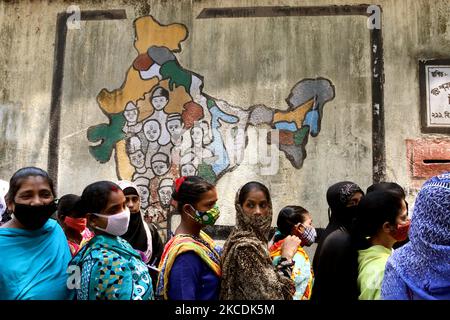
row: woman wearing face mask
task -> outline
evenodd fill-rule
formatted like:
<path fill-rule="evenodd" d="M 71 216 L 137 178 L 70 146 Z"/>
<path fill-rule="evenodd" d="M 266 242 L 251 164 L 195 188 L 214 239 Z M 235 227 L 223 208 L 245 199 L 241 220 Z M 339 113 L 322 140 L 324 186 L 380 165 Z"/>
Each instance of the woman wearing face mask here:
<path fill-rule="evenodd" d="M 394 192 L 384 191 L 371 191 L 360 202 L 358 208 L 358 214 L 355 220 L 355 231 L 353 235 L 354 239 L 357 243 L 358 253 L 358 286 L 360 293 L 359 300 L 380 300 L 381 285 L 384 274 L 386 263 L 392 252 L 393 245 L 398 241 L 402 241 L 406 239 L 410 223 L 408 219 L 406 203 L 403 198 Z"/>
<path fill-rule="evenodd" d="M 236 225 L 225 244 L 222 259 L 222 266 L 221 299 L 226 300 L 292 300 L 296 288 L 291 278 L 294 264 L 293 258 L 300 244 L 300 239 L 292 235 L 287 236 L 281 246 L 281 257 L 275 268 L 272 263 L 267 246 L 268 239 L 271 227 L 272 215 L 272 205 L 268 188 L 258 182 L 249 182 L 238 191 L 235 202 L 236 212 Z"/>
<path fill-rule="evenodd" d="M 56 211 L 55 196 L 52 181 L 46 172 L 41 169 L 33 167 L 27 167 L 19 170 L 12 176 L 6 199 L 8 209 L 12 214 L 12 219 L 3 225 L 0 230 L 0 300 L 22 300 L 26 299 L 41 300 L 56 300 L 71 299 L 73 295 L 68 289 L 66 284 L 68 277 L 66 270 L 71 257 L 64 232 L 56 221 L 48 218 Z"/>
<path fill-rule="evenodd" d="M 278 265 L 281 258 L 281 247 L 288 235 L 292 235 L 296 236 L 301 240 L 301 244 L 292 258 L 294 262 L 293 271 L 291 277 L 294 282 L 296 287 L 296 291 L 293 297 L 294 300 L 309 300 L 313 283 L 313 273 L 311 263 L 307 253 L 302 247 L 305 246 L 311 246 L 314 242 L 316 237 L 316 233 L 315 229 L 312 225 L 312 218 L 309 212 L 305 209 L 299 206 L 286 206 L 279 213 L 277 221 L 277 230 L 274 237 L 274 243 L 269 250 L 274 266 Z"/>
<path fill-rule="evenodd" d="M 220 250 L 209 236 L 201 230 L 205 226 L 214 224 L 220 214 L 217 204 L 217 193 L 215 187 L 202 178 L 194 176 L 178 178 L 175 183 L 175 190 L 172 197 L 177 203 L 177 209 L 181 216 L 181 222 L 176 230 L 175 235 L 165 246 L 159 267 L 160 271 L 156 292 L 156 296 L 167 300 L 218 300 L 221 273 L 220 262 Z"/>
<path fill-rule="evenodd" d="M 128 242 L 120 237 L 127 231 L 130 218 L 130 212 L 126 205 L 126 200 L 123 192 L 114 182 L 100 181 L 89 185 L 84 190 L 79 201 L 75 206 L 79 215 L 84 214 L 87 218 L 87 224 L 96 235 L 78 253 L 70 263 L 69 271 L 73 271 L 73 275 L 81 275 L 80 287 L 76 290 L 78 300 L 153 300 L 153 293 L 152 282 L 146 265 L 142 260 L 140 254 L 135 251 Z"/>
<path fill-rule="evenodd" d="M 450 172 L 429 179 L 422 187 L 416 198 L 414 209 L 411 219 L 410 229 L 408 235 L 410 241 L 400 248 L 395 250 L 387 262 L 381 289 L 381 298 L 385 300 L 450 300 L 450 227 L 449 223 L 450 205 Z"/>
<path fill-rule="evenodd" d="M 407 201 L 406 200 L 406 194 L 404 189 L 398 184 L 394 182 L 379 182 L 381 183 L 376 183 L 368 187 L 366 193 L 367 194 L 374 191 L 387 191 L 392 192 L 396 194 L 402 198 L 405 201 L 407 210 L 409 206 Z M 399 241 L 394 244 L 393 249 L 395 249 L 399 248 L 408 242 L 410 240 L 407 238 L 403 241 Z"/>
<path fill-rule="evenodd" d="M 68 194 L 63 196 L 59 199 L 58 204 L 57 216 L 60 223 L 66 235 L 68 243 L 72 256 L 75 256 L 78 252 L 94 235 L 87 227 L 87 219 L 83 218 L 77 217 L 76 213 L 74 209 L 75 204 L 79 201 L 80 197 L 76 195 L 72 194 Z"/>
<path fill-rule="evenodd" d="M 359 292 L 357 286 L 357 276 L 358 272 L 357 259 L 357 251 L 353 246 L 351 235 L 352 224 L 357 212 L 357 206 L 364 193 L 358 185 L 352 182 L 345 181 L 334 184 L 328 189 L 326 197 L 329 207 L 329 223 L 324 232 L 318 244 L 313 261 L 313 268 L 315 277 L 314 284 L 312 291 L 311 300 L 318 301 L 347 300 L 345 301 L 358 300 Z"/>

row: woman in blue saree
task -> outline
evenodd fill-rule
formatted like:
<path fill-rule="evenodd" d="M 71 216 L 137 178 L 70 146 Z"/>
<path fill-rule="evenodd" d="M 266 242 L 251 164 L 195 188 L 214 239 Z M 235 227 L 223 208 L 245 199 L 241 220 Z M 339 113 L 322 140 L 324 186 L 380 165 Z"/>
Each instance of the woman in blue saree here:
<path fill-rule="evenodd" d="M 53 183 L 47 173 L 41 169 L 33 167 L 27 167 L 19 170 L 11 177 L 10 188 L 6 196 L 6 201 L 9 211 L 13 213 L 13 218 L 5 224 L 0 227 L 0 300 L 58 300 L 71 299 L 73 294 L 67 287 L 68 274 L 66 273 L 68 264 L 71 258 L 70 251 L 63 231 L 57 222 L 49 217 L 56 211 L 56 205 L 54 199 Z"/>

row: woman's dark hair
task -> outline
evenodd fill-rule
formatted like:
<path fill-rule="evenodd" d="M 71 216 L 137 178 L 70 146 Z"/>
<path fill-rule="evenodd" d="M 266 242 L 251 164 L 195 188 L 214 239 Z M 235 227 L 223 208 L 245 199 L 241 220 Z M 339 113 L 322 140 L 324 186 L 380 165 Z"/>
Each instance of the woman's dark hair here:
<path fill-rule="evenodd" d="M 28 178 L 34 176 L 39 176 L 43 178 L 49 185 L 51 191 L 54 197 L 56 197 L 56 194 L 54 188 L 53 182 L 47 172 L 42 169 L 35 167 L 25 167 L 16 171 L 13 175 L 10 180 L 8 193 L 6 194 L 5 199 L 8 203 L 14 201 L 14 199 L 23 182 Z"/>
<path fill-rule="evenodd" d="M 408 211 L 409 209 L 409 205 L 407 201 L 406 200 L 406 194 L 404 189 L 398 184 L 394 182 L 380 182 L 382 183 L 377 183 L 372 185 L 367 188 L 367 193 L 373 192 L 376 191 L 382 191 L 391 192 L 396 194 L 402 198 L 405 202 Z"/>
<path fill-rule="evenodd" d="M 306 219 L 306 215 L 310 213 L 307 210 L 300 206 L 287 206 L 280 210 L 278 215 L 277 222 L 277 229 L 282 234 L 278 234 L 274 240 L 276 242 L 283 239 L 291 234 L 292 227 L 299 223 L 303 223 Z"/>
<path fill-rule="evenodd" d="M 123 192 L 125 196 L 130 195 L 134 195 L 139 196 L 138 192 L 135 188 L 135 187 L 130 186 L 132 187 L 128 187 L 124 189 L 123 188 Z"/>
<path fill-rule="evenodd" d="M 265 195 L 269 204 L 271 205 L 271 200 L 270 193 L 267 187 L 261 183 L 254 181 L 245 184 L 241 189 L 239 193 L 238 200 L 240 205 L 242 206 L 247 198 L 248 195 L 251 191 L 256 190 L 262 191 Z"/>
<path fill-rule="evenodd" d="M 111 192 L 115 192 L 122 191 L 118 185 L 110 181 L 99 181 L 91 184 L 86 187 L 83 191 L 80 199 L 75 205 L 75 212 L 74 217 L 77 218 L 81 217 L 85 217 L 87 213 L 98 213 L 102 211 L 106 206 L 108 202 Z"/>
<path fill-rule="evenodd" d="M 179 187 L 179 188 L 174 190 L 172 194 L 172 198 L 177 202 L 177 207 L 178 213 L 181 213 L 183 205 L 190 204 L 194 206 L 198 203 L 204 193 L 212 190 L 215 186 L 204 179 L 200 177 L 196 176 L 188 176 L 184 178 L 183 176 L 184 180 Z"/>
<path fill-rule="evenodd" d="M 58 218 L 60 219 L 63 217 L 67 216 L 75 218 L 77 217 L 77 213 L 76 212 L 75 207 L 78 201 L 81 199 L 80 196 L 73 194 L 66 194 L 59 199 L 57 213 L 58 211 Z"/>
<path fill-rule="evenodd" d="M 380 182 L 382 183 L 377 183 L 373 184 L 367 188 L 367 194 L 376 191 L 388 191 L 393 192 L 397 194 L 405 200 L 406 196 L 404 189 L 398 184 L 394 182 Z"/>
<path fill-rule="evenodd" d="M 398 214 L 402 207 L 402 202 L 404 199 L 398 194 L 394 192 L 377 190 L 370 192 L 360 201 L 356 218 L 354 222 L 353 231 L 356 240 L 357 240 L 359 248 L 366 247 L 370 245 L 365 238 L 375 236 L 385 222 L 395 225 Z"/>

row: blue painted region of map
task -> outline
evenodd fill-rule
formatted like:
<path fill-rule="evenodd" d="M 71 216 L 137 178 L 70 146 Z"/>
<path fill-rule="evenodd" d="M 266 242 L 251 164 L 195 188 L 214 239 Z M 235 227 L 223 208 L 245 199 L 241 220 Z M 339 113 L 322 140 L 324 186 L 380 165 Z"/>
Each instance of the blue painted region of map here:
<path fill-rule="evenodd" d="M 279 130 L 284 130 L 294 132 L 296 132 L 298 129 L 295 123 L 296 122 L 292 122 L 282 121 L 284 122 L 279 122 L 275 123 L 275 128 Z"/>
<path fill-rule="evenodd" d="M 228 123 L 237 123 L 239 120 L 239 118 L 235 116 L 228 114 L 224 112 L 215 105 L 210 109 L 210 111 L 212 115 L 212 128 L 216 127 L 216 128 L 220 127 L 218 120 L 221 120 Z"/>
<path fill-rule="evenodd" d="M 236 123 L 240 120 L 235 116 L 230 115 L 224 112 L 216 106 L 214 106 L 209 110 L 211 113 L 211 124 L 213 140 L 210 146 L 210 149 L 213 150 L 214 155 L 219 158 L 212 164 L 212 168 L 214 172 L 217 176 L 225 170 L 226 170 L 230 163 L 228 155 L 223 142 L 222 136 L 219 130 L 220 124 L 219 120 L 221 120 L 230 123 Z"/>
<path fill-rule="evenodd" d="M 310 127 L 310 132 L 312 136 L 317 136 L 317 135 L 319 132 L 318 126 L 319 118 L 319 114 L 318 110 L 310 110 L 307 114 L 304 120 L 303 125 L 306 125 Z"/>

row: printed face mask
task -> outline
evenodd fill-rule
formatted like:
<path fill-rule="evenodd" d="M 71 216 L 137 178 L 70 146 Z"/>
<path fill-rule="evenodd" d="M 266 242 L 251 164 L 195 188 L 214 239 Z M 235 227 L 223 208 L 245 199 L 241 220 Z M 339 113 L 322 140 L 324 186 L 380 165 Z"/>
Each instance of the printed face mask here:
<path fill-rule="evenodd" d="M 194 215 L 190 215 L 190 217 L 194 219 L 197 222 L 203 225 L 214 225 L 220 215 L 220 210 L 217 204 L 215 204 L 213 208 L 207 211 L 203 212 L 196 210 L 191 204 L 191 206 L 195 211 Z"/>
<path fill-rule="evenodd" d="M 96 228 L 107 233 L 111 235 L 117 236 L 121 236 L 127 232 L 129 224 L 130 218 L 130 212 L 127 207 L 125 210 L 119 213 L 112 215 L 103 215 L 95 213 L 93 214 L 99 217 L 103 217 L 107 219 L 107 225 L 105 229 L 96 226 Z"/>
<path fill-rule="evenodd" d="M 19 222 L 28 230 L 36 230 L 43 227 L 53 213 L 56 212 L 57 208 L 55 201 L 53 201 L 46 205 L 34 206 L 22 204 L 15 203 L 14 215 Z"/>
<path fill-rule="evenodd" d="M 315 242 L 317 234 L 315 228 L 310 226 L 304 226 L 303 224 L 301 225 L 305 228 L 304 229 L 303 233 L 300 234 L 301 244 L 303 246 L 310 246 Z"/>

